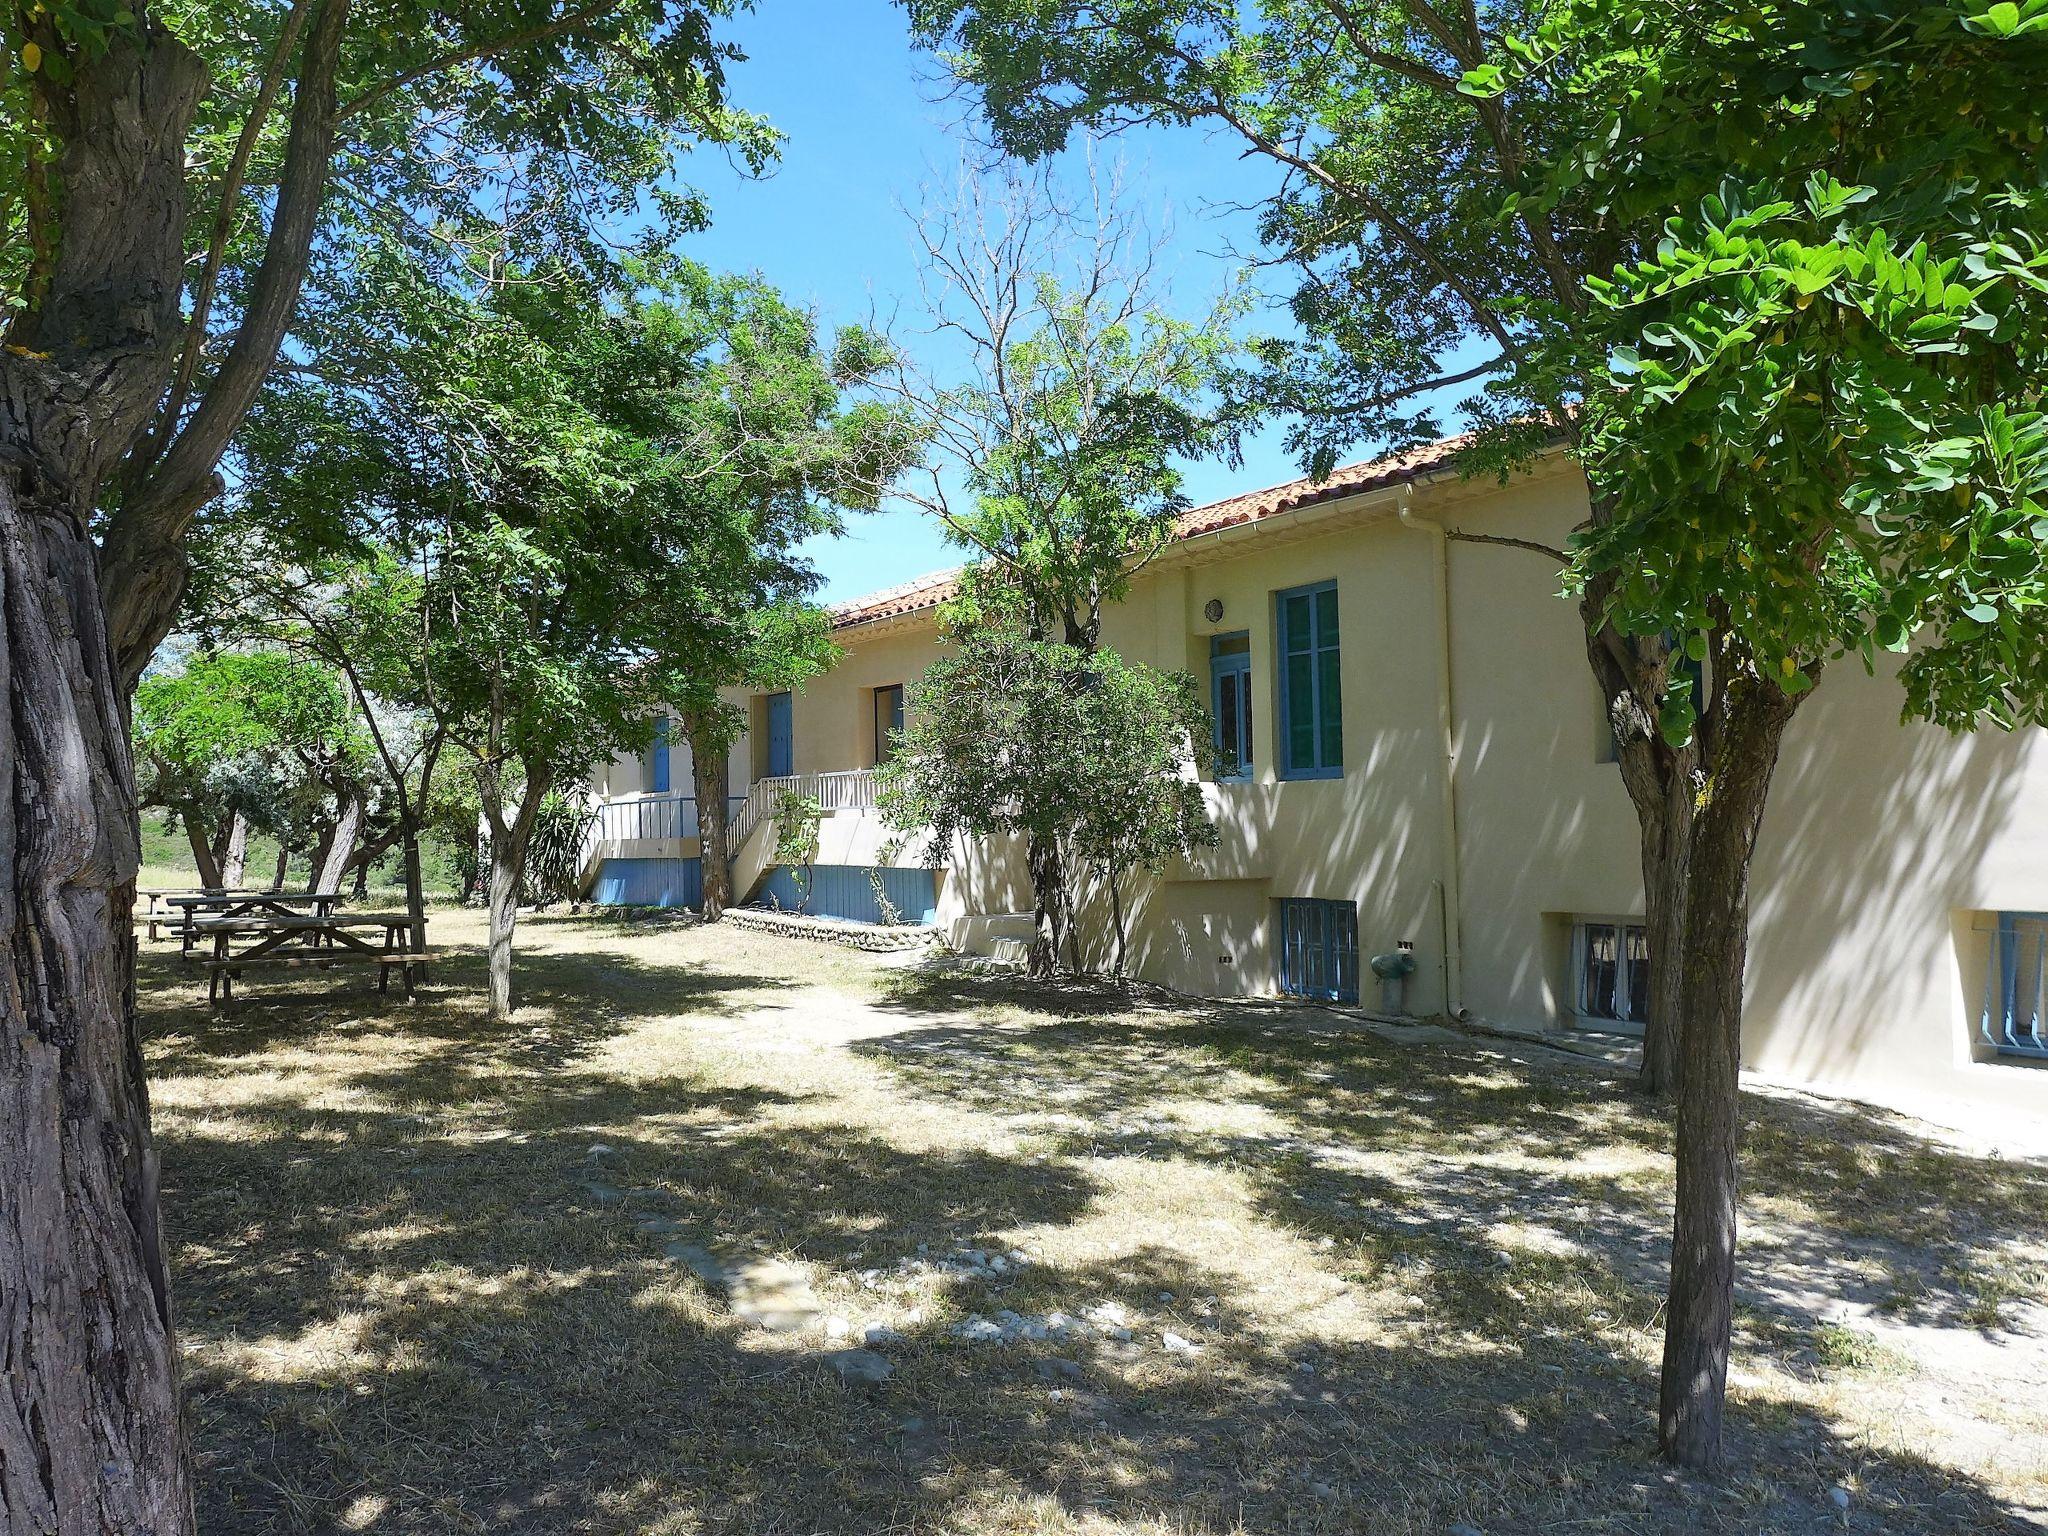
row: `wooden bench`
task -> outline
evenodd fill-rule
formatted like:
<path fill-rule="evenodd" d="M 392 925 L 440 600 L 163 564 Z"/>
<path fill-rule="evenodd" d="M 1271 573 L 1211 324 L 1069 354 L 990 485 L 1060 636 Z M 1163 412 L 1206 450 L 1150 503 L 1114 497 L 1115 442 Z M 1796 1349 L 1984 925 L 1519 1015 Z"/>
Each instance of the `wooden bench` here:
<path fill-rule="evenodd" d="M 391 970 L 399 969 L 404 996 L 412 999 L 416 967 L 423 982 L 428 964 L 442 957 L 440 951 L 434 949 L 377 951 L 340 947 L 271 953 L 247 958 L 228 957 L 203 959 L 199 962 L 209 974 L 209 1001 L 231 1000 L 233 981 L 245 968 L 260 967 L 300 968 L 305 967 L 327 967 L 342 964 L 376 964 L 379 969 L 379 992 L 387 992 Z"/>

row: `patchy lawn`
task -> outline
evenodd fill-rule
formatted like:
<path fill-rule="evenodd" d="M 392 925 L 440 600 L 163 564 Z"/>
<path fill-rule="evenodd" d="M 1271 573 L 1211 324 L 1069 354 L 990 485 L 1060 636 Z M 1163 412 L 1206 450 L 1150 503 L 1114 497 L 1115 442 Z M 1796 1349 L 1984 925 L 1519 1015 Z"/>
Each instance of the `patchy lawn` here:
<path fill-rule="evenodd" d="M 1668 1127 L 1607 1078 L 1531 1052 L 1416 1029 L 1397 1042 L 1314 1010 L 1210 1006 L 961 974 L 727 930 L 582 919 L 522 923 L 523 1010 L 508 1028 L 482 1017 L 476 917 L 444 913 L 435 939 L 465 947 L 417 1005 L 378 999 L 361 972 L 260 981 L 220 1017 L 159 945 L 145 954 L 144 986 L 204 1528 L 211 1532 L 1279 1532 L 1999 1531 L 2033 1529 L 2048 1507 L 2048 1169 L 1954 1155 L 1881 1118 L 1784 1101 L 1753 1101 L 1730 1476 L 1713 1485 L 1668 1476 L 1651 1457 L 1669 1179 Z"/>

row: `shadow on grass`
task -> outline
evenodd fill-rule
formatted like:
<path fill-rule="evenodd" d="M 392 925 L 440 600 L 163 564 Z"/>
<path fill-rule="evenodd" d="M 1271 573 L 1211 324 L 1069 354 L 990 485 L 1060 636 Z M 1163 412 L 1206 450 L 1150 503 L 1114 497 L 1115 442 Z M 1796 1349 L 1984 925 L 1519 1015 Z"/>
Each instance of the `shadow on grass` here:
<path fill-rule="evenodd" d="M 1751 1393 L 1732 1406 L 1731 1452 L 1742 1475 L 1710 1486 L 1663 1475 L 1650 1457 L 1654 1372 L 1639 1346 L 1655 1294 L 1574 1211 L 1649 1229 L 1662 1195 L 1632 1174 L 1587 1173 L 1582 1154 L 1618 1145 L 1625 1163 L 1662 1154 L 1665 1127 L 1604 1083 L 1491 1058 L 1294 1030 L 1258 1011 L 1165 1009 L 1071 989 L 1050 1018 L 971 986 L 896 993 L 905 1029 L 851 1048 L 917 1093 L 1038 1123 L 1043 1156 L 965 1147 L 919 1152 L 827 1117 L 820 1087 L 707 1080 L 682 1055 L 627 1076 L 602 1051 L 640 1018 L 756 1006 L 778 983 L 743 970 L 605 955 L 524 957 L 529 1006 L 509 1028 L 485 1021 L 459 967 L 418 1006 L 258 990 L 228 1018 L 172 1009 L 152 1064 L 221 1087 L 164 1117 L 161 1135 L 205 1529 L 217 1532 L 911 1532 L 1440 1533 L 1457 1522 L 1485 1532 L 1804 1532 L 1836 1527 L 1829 1489 L 1852 1483 L 1856 1527 L 1891 1531 L 2018 1532 L 2023 1514 L 1969 1476 L 1910 1455 L 1870 1453 L 1797 1406 Z M 816 1359 L 834 1341 L 749 1330 L 664 1245 L 674 1236 L 807 1263 L 821 1286 L 863 1297 L 855 1278 L 1014 1228 L 1070 1226 L 1101 1214 L 1095 1156 L 1207 1162 L 1243 1171 L 1264 1219 L 1326 1253 L 1320 1291 L 1276 1307 L 1250 1272 L 1218 1273 L 1158 1246 L 1087 1264 L 1036 1263 L 1009 1277 L 956 1277 L 887 1350 L 895 1374 L 879 1387 L 846 1387 Z M 1124 1307 L 1133 1338 L 995 1347 L 966 1344 L 950 1328 L 965 1311 L 1081 1312 L 1108 1300 Z M 1329 1326 L 1321 1307 L 1350 1288 L 1393 1309 L 1370 1334 Z M 1578 1247 L 1500 1255 L 1494 1224 L 1552 1227 Z M 1250 1105 L 1266 1133 L 1183 1119 L 1227 1099 Z M 1969 1210 L 1973 1222 L 2032 1208 L 2023 1180 Z M 1162 1348 L 1169 1329 L 1199 1346 L 1190 1356 Z"/>
<path fill-rule="evenodd" d="M 907 1028 L 856 1048 L 895 1067 L 922 1092 L 1037 1124 L 1066 1152 L 1189 1158 L 1255 1170 L 1276 1217 L 1311 1230 L 1332 1220 L 1396 1235 L 1404 1229 L 1476 1234 L 1497 1223 L 1534 1223 L 1604 1247 L 1642 1283 L 1661 1286 L 1669 1242 L 1671 1128 L 1666 1111 L 1608 1075 L 1478 1040 L 1401 1043 L 1330 1014 L 1283 1005 L 1209 1003 L 1084 981 L 1063 981 L 1037 1009 L 1030 982 L 931 965 L 893 979 L 885 1006 L 905 1014 Z M 1969 1277 L 1997 1273 L 2014 1239 L 2048 1233 L 2048 1165 L 2024 1160 L 1986 1160 L 1928 1141 L 1897 1116 L 1853 1106 L 1746 1093 L 1743 1171 L 1749 1300 L 1809 1312 L 1833 1299 L 1881 1307 L 1906 1320 L 1954 1327 L 1988 1315 Z M 1178 1124 L 1178 1111 L 1224 1097 L 1260 1107 L 1272 1118 L 1262 1133 L 1222 1135 Z M 1355 1165 L 1378 1155 L 1390 1164 L 1366 1174 Z"/>

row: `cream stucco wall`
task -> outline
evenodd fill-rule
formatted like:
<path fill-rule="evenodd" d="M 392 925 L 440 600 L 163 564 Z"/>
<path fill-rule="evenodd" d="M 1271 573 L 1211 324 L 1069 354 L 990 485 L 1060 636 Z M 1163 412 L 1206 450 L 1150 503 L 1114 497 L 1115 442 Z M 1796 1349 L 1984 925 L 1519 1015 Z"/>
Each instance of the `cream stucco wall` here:
<path fill-rule="evenodd" d="M 1208 786 L 1220 844 L 1162 878 L 1137 878 L 1124 893 L 1138 973 L 1197 994 L 1264 995 L 1275 990 L 1273 901 L 1307 895 L 1356 902 L 1362 957 L 1411 940 L 1419 959 L 1409 1006 L 1425 1014 L 1447 1006 L 1445 770 L 1438 701 L 1452 690 L 1460 1003 L 1476 1017 L 1566 1028 L 1571 918 L 1642 912 L 1636 821 L 1615 767 L 1599 760 L 1603 722 L 1573 605 L 1559 597 L 1555 566 L 1529 551 L 1453 540 L 1446 548 L 1450 676 L 1443 675 L 1432 538 L 1397 518 L 1399 506 L 1459 530 L 1560 542 L 1586 512 L 1583 481 L 1561 462 L 1509 485 L 1449 479 L 1374 493 L 1189 540 L 1149 570 L 1105 620 L 1105 642 L 1136 661 L 1191 671 L 1207 686 L 1210 636 L 1243 629 L 1250 638 L 1254 761 L 1251 781 Z M 1960 738 L 1898 721 L 1901 693 L 1889 668 L 1872 678 L 1853 660 L 1833 667 L 1789 734 L 1756 859 L 1745 1056 L 1752 1067 L 1911 1106 L 1941 1099 L 2048 1114 L 2048 1070 L 1988 1059 L 1971 1042 L 1989 911 L 2048 909 L 2048 745 L 2040 732 Z M 1344 777 L 1287 782 L 1276 774 L 1275 593 L 1335 580 L 1343 651 Z M 866 767 L 874 761 L 873 689 L 914 682 L 937 652 L 930 612 L 841 630 L 844 659 L 793 699 L 794 764 L 800 774 Z M 963 935 L 1014 932 L 1000 917 L 1029 905 L 1019 849 L 957 849 L 941 887 L 941 917 Z M 827 818 L 827 862 L 880 862 L 889 833 L 871 812 Z M 760 730 L 735 750 L 735 793 L 764 767 Z M 1106 933 L 1106 895 L 1088 895 L 1089 926 Z M 640 766 L 626 759 L 607 782 L 623 793 Z M 675 786 L 686 786 L 687 759 L 678 743 Z"/>

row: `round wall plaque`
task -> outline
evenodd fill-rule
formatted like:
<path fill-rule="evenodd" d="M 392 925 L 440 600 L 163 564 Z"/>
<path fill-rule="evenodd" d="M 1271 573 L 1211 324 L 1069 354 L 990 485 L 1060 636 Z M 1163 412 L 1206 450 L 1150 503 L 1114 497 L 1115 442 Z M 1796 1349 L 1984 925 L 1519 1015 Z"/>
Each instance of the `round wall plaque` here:
<path fill-rule="evenodd" d="M 1224 606 L 1221 600 L 1212 598 L 1206 602 L 1203 612 L 1207 622 L 1216 623 L 1222 619 L 1224 612 Z"/>

